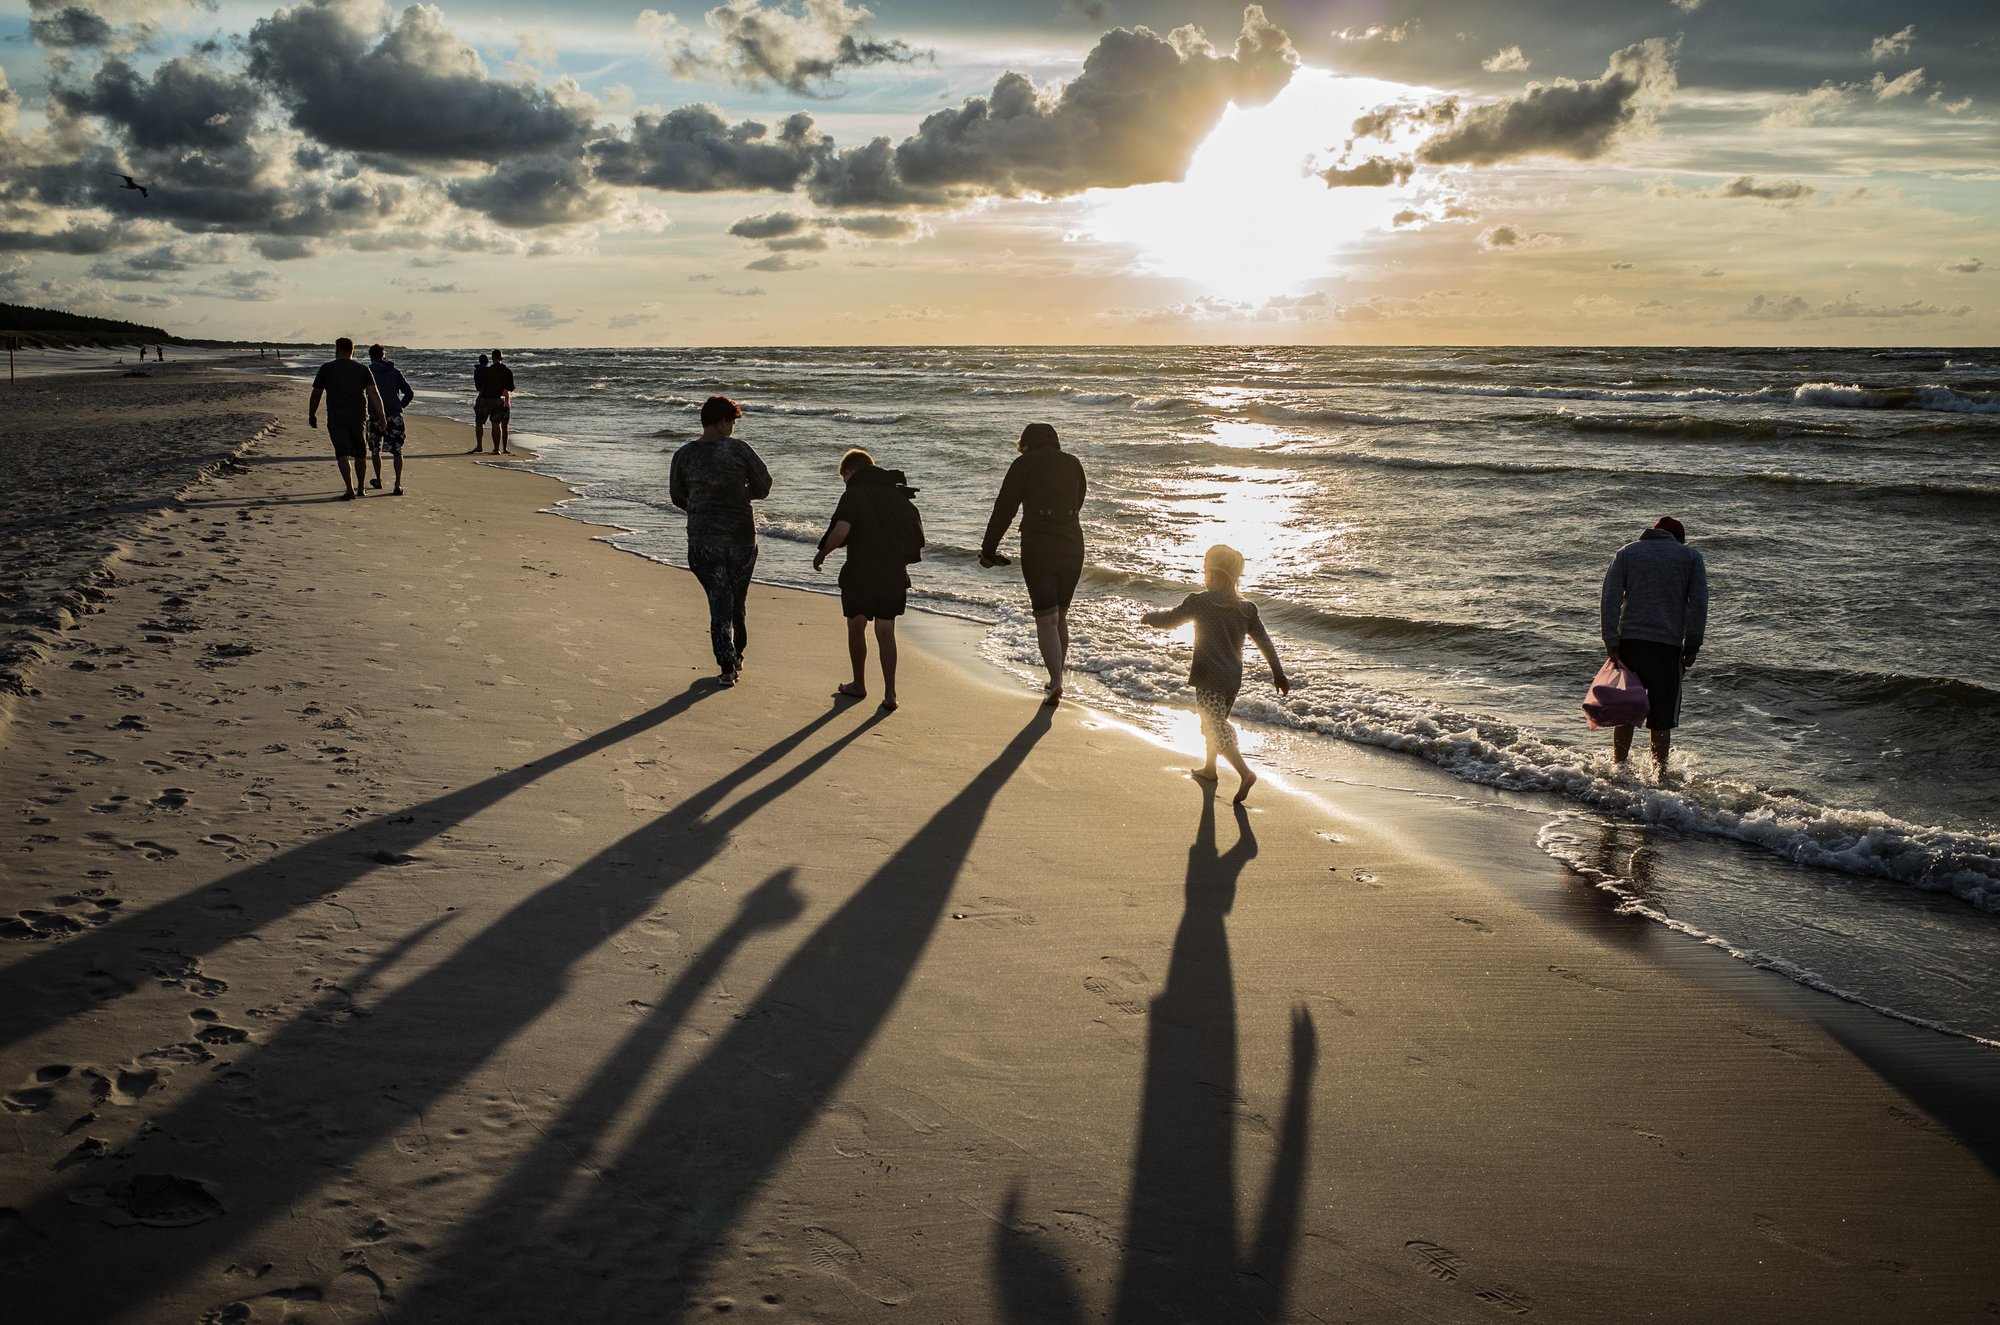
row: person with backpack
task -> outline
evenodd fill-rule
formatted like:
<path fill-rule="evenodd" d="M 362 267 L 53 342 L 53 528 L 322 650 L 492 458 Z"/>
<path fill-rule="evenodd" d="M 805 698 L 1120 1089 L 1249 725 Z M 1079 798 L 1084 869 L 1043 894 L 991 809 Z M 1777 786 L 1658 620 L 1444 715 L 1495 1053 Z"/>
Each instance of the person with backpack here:
<path fill-rule="evenodd" d="M 813 569 L 819 571 L 830 552 L 845 546 L 848 553 L 838 577 L 843 615 L 847 620 L 853 679 L 836 687 L 835 695 L 855 699 L 866 698 L 867 627 L 874 623 L 884 687 L 880 710 L 885 713 L 897 710 L 895 619 L 905 612 L 909 580 L 907 566 L 921 559 L 924 538 L 920 514 L 912 500 L 917 490 L 908 486 L 903 471 L 879 468 L 868 451 L 854 447 L 841 456 L 838 469 L 845 488 L 814 557 Z"/>
<path fill-rule="evenodd" d="M 1056 428 L 1046 423 L 1026 424 L 1017 445 L 1018 455 L 1009 468 L 995 501 L 979 556 L 979 565 L 988 568 L 1010 564 L 997 550 L 1018 512 L 1021 518 L 1020 551 L 1022 574 L 1035 620 L 1039 650 L 1049 675 L 1044 703 L 1054 706 L 1062 699 L 1069 640 L 1067 613 L 1084 566 L 1085 548 L 1079 515 L 1086 493 L 1086 475 L 1080 461 L 1061 449 Z"/>

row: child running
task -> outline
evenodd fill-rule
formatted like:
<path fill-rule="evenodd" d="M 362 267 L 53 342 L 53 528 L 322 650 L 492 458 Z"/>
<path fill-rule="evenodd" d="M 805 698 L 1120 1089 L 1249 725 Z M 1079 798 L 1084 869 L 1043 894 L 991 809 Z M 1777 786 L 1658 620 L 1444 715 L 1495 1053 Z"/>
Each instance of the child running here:
<path fill-rule="evenodd" d="M 1219 750 L 1241 779 L 1234 803 L 1243 803 L 1258 779 L 1241 756 L 1230 714 L 1242 684 L 1242 651 L 1246 634 L 1254 638 L 1270 667 L 1277 691 L 1288 694 L 1289 682 L 1255 605 L 1239 596 L 1238 587 L 1246 564 L 1240 552 L 1220 543 L 1208 549 L 1204 559 L 1205 590 L 1189 594 L 1178 607 L 1144 614 L 1141 621 L 1150 626 L 1171 628 L 1191 619 L 1195 624 L 1194 652 L 1189 677 L 1200 715 L 1206 754 L 1205 764 L 1190 771 L 1193 777 L 1209 783 L 1217 780 L 1216 756 Z"/>

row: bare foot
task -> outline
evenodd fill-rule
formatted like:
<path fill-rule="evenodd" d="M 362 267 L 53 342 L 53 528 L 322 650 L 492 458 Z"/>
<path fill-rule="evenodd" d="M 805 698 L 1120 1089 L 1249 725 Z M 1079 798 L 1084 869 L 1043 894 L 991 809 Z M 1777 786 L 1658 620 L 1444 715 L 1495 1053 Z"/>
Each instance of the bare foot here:
<path fill-rule="evenodd" d="M 898 705 L 894 699 L 884 699 L 878 707 L 878 710 L 884 714 L 896 712 Z"/>
<path fill-rule="evenodd" d="M 1215 783 L 1219 779 L 1216 770 L 1212 767 L 1196 767 L 1188 770 L 1190 776 L 1197 780 L 1210 783 Z"/>
<path fill-rule="evenodd" d="M 1258 780 L 1258 776 L 1253 772 L 1247 772 L 1244 777 L 1236 794 L 1233 798 L 1233 803 L 1238 804 L 1244 803 Z"/>
<path fill-rule="evenodd" d="M 1042 705 L 1046 707 L 1054 707 L 1059 705 L 1063 697 L 1063 690 L 1058 686 L 1056 687 L 1045 687 L 1046 693 Z"/>
<path fill-rule="evenodd" d="M 405 494 L 403 489 L 399 485 L 391 491 L 390 495 L 399 497 Z"/>
<path fill-rule="evenodd" d="M 833 693 L 837 696 L 853 699 L 866 698 L 865 686 L 857 683 L 849 682 L 838 685 Z"/>

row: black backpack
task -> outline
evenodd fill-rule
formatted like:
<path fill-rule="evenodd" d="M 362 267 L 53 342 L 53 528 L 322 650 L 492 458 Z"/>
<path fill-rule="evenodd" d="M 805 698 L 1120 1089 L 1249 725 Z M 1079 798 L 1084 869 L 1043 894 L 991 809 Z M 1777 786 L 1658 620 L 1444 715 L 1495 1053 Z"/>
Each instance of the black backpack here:
<path fill-rule="evenodd" d="M 888 523 L 891 536 L 890 544 L 898 559 L 906 565 L 921 561 L 926 541 L 921 515 L 913 499 L 917 489 L 898 483 L 892 490 L 894 495 L 888 499 Z"/>

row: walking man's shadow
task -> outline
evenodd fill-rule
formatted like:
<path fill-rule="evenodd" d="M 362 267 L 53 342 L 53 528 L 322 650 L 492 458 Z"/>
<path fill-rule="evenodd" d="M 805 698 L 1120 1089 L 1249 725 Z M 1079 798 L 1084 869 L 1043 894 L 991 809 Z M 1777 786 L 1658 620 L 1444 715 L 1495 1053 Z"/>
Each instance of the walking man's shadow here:
<path fill-rule="evenodd" d="M 1213 793 L 1206 795 L 1187 866 L 1184 909 L 1163 991 L 1149 1009 L 1146 1073 L 1117 1295 L 1111 1319 L 1120 1322 L 1179 1321 L 1227 1322 L 1277 1320 L 1286 1306 L 1306 1160 L 1309 1097 L 1318 1044 L 1312 1018 L 1301 1005 L 1293 1012 L 1290 1078 L 1276 1159 L 1256 1230 L 1247 1249 L 1239 1245 L 1235 1141 L 1246 1106 L 1237 1089 L 1237 1017 L 1226 925 L 1240 875 L 1258 850 L 1246 811 L 1236 806 L 1237 842 L 1226 851 L 1218 851 Z M 1018 1189 L 1010 1194 L 994 1248 L 1005 1318 L 1015 1321 L 1067 1325 L 1092 1317 L 1070 1288 L 1072 1273 L 1025 1229 Z"/>

